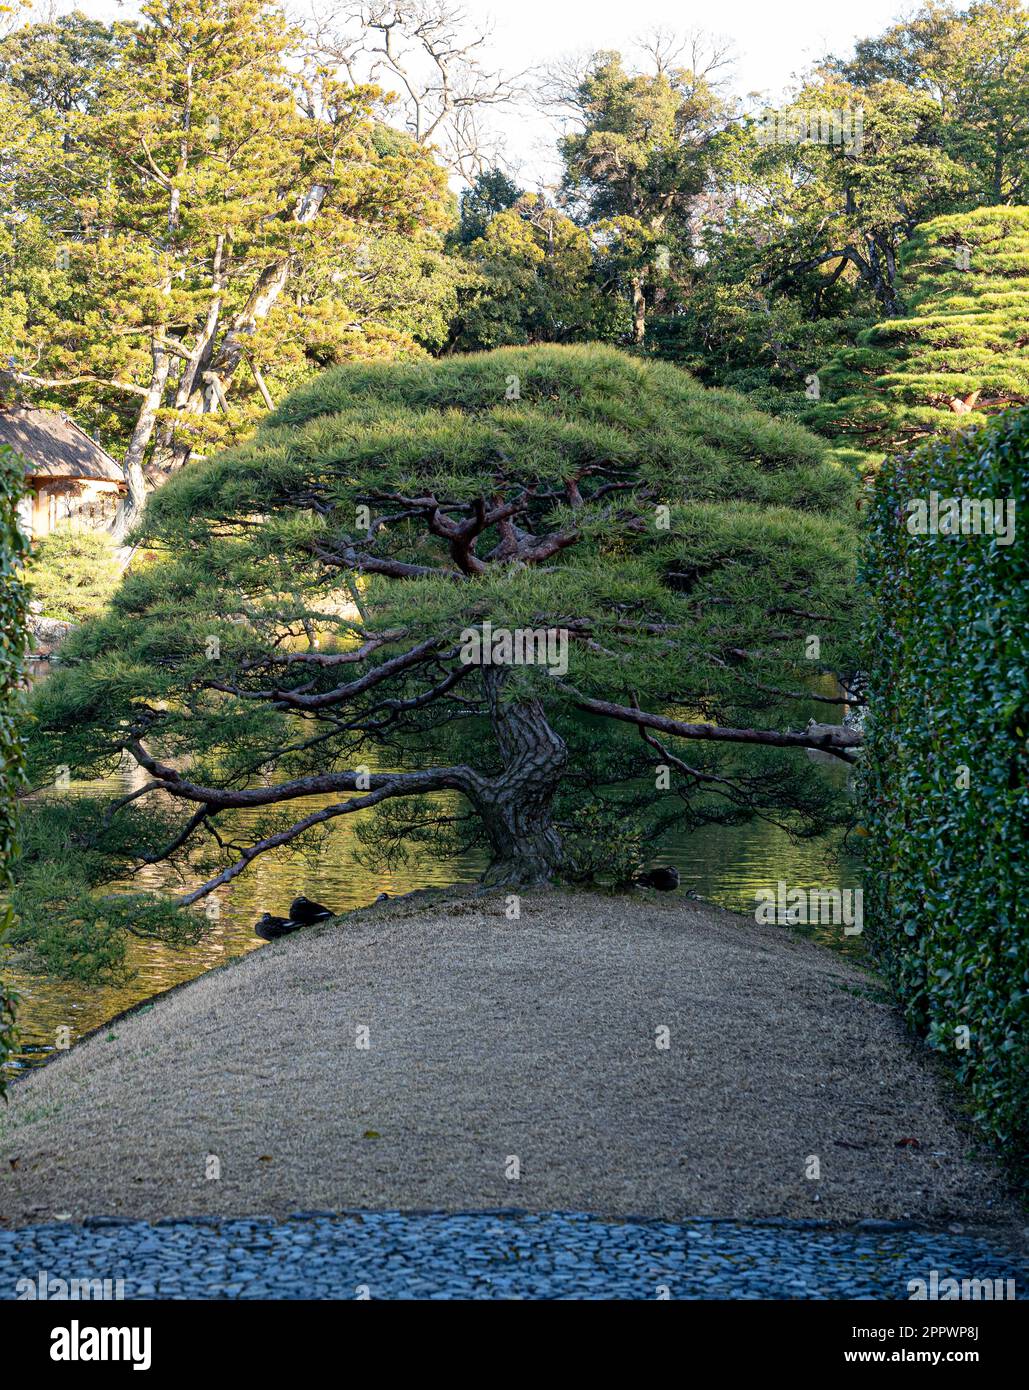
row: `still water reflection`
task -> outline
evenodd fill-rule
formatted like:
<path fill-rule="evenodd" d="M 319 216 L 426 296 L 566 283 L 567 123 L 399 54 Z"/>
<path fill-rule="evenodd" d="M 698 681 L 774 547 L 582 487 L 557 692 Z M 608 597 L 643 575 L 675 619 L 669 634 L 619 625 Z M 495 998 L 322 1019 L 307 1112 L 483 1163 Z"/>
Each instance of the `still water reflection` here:
<path fill-rule="evenodd" d="M 60 1029 L 70 1042 L 159 993 L 266 944 L 253 935 L 253 924 L 265 911 L 285 916 L 292 898 L 302 892 L 340 912 L 368 905 L 384 892 L 392 897 L 422 888 L 475 882 L 486 863 L 480 853 L 444 863 L 415 858 L 391 872 L 371 872 L 358 863 L 357 827 L 364 812 L 332 822 L 324 838 L 298 854 L 282 851 L 261 856 L 242 877 L 205 899 L 208 928 L 199 944 L 179 950 L 151 941 L 129 940 L 127 960 L 132 978 L 120 985 L 86 987 L 7 969 L 5 973 L 20 995 L 18 1022 L 20 1042 L 13 1064 L 18 1069 L 39 1063 L 56 1048 Z M 737 828 L 713 826 L 688 834 L 669 834 L 653 854 L 651 863 L 677 865 L 682 885 L 671 901 L 687 893 L 753 917 L 758 890 L 775 890 L 779 880 L 794 888 L 856 888 L 860 883 L 858 862 L 825 841 L 795 843 L 778 827 L 758 820 Z M 828 946 L 856 956 L 862 952 L 860 937 L 845 935 L 842 925 L 811 928 L 808 934 Z M 192 885 L 172 879 L 168 870 L 155 865 L 134 878 L 130 886 L 181 892 Z M 73 784 L 68 794 L 123 793 L 136 784 L 120 777 L 105 783 Z M 842 765 L 827 755 L 811 756 L 837 784 L 847 777 Z M 264 811 L 234 811 L 233 826 L 245 831 Z M 797 719 L 828 717 L 824 704 L 800 708 Z M 49 675 L 48 661 L 31 662 L 30 679 L 33 683 Z M 814 685 L 823 694 L 840 693 L 829 676 Z M 305 799 L 304 810 L 313 810 L 338 798 Z M 432 799 L 456 804 L 460 798 L 443 796 Z"/>
<path fill-rule="evenodd" d="M 254 863 L 246 874 L 208 899 L 209 928 L 200 944 L 181 950 L 133 939 L 127 954 L 133 977 L 123 985 L 85 987 L 12 971 L 6 972 L 21 996 L 19 1011 L 20 1048 L 15 1067 L 32 1066 L 54 1050 L 59 1029 L 68 1028 L 71 1042 L 145 999 L 265 944 L 253 935 L 253 924 L 264 911 L 286 916 L 291 898 L 301 891 L 339 911 L 368 905 L 383 891 L 393 897 L 420 888 L 475 881 L 485 864 L 479 854 L 443 864 L 416 859 L 392 872 L 371 873 L 357 864 L 356 816 L 335 822 L 328 836 L 302 856 L 267 854 Z M 857 863 L 846 855 L 836 856 L 824 842 L 793 844 L 783 831 L 763 821 L 740 827 L 709 827 L 682 837 L 669 836 L 652 861 L 678 865 L 683 883 L 676 897 L 688 891 L 724 907 L 753 914 L 756 892 L 784 880 L 792 887 L 856 887 L 859 882 Z M 852 953 L 861 951 L 859 938 L 844 936 L 842 927 L 818 927 L 811 934 L 830 946 Z M 133 882 L 155 888 L 169 886 L 166 872 L 154 867 Z M 104 783 L 73 786 L 71 794 L 97 793 Z"/>

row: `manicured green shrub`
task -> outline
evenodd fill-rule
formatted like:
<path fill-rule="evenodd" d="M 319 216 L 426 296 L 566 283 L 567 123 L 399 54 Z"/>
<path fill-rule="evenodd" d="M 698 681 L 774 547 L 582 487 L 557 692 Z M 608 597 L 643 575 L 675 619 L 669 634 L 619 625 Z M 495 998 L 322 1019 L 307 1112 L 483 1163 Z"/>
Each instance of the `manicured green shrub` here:
<path fill-rule="evenodd" d="M 857 346 L 844 348 L 818 373 L 822 400 L 801 416 L 805 423 L 831 436 L 843 436 L 864 450 L 912 447 L 918 440 L 984 422 L 994 414 L 1029 401 L 1029 356 L 1025 350 L 1029 324 L 1029 207 L 986 207 L 964 214 L 940 217 L 924 225 L 904 246 L 900 283 L 906 315 L 872 326 L 859 335 Z"/>
<path fill-rule="evenodd" d="M 25 590 L 21 580 L 21 568 L 26 552 L 26 542 L 18 526 L 17 505 L 24 489 L 24 465 L 10 449 L 0 447 L 0 620 L 0 891 L 9 886 L 9 866 L 15 842 L 16 818 L 16 792 L 21 773 L 22 742 L 16 717 L 15 705 L 22 674 L 22 660 L 25 648 L 26 612 Z M 13 1041 L 13 995 L 0 977 L 0 1095 L 4 1092 L 5 1078 L 3 1068 Z M 0 905 L 0 939 L 10 925 L 11 911 L 5 900 Z"/>
<path fill-rule="evenodd" d="M 29 573 L 33 599 L 40 604 L 43 615 L 50 618 L 77 623 L 87 620 L 101 613 L 117 588 L 122 573 L 114 552 L 114 544 L 107 534 L 80 529 L 62 529 L 51 533 L 36 544 Z"/>
<path fill-rule="evenodd" d="M 1029 530 L 1016 509 L 1013 541 L 996 534 L 915 534 L 914 499 L 1020 499 L 1029 492 L 1029 410 L 1015 410 L 989 424 L 884 464 L 876 478 L 863 580 L 870 603 L 867 643 L 872 698 L 863 792 L 869 837 L 866 914 L 872 946 L 897 989 L 908 1021 L 934 1047 L 950 1056 L 969 1091 L 975 1117 L 1024 1174 L 1029 1172 L 1029 1041 L 1026 1031 L 1029 984 L 1029 784 Z"/>

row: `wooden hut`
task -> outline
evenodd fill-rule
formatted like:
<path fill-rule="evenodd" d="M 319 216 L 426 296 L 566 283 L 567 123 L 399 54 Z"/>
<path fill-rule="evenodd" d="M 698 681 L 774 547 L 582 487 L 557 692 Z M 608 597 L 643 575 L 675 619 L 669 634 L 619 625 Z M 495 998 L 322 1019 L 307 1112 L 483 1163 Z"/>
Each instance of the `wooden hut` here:
<path fill-rule="evenodd" d="M 20 512 L 23 531 L 36 541 L 58 527 L 69 525 L 104 530 L 111 522 L 125 487 L 122 468 L 103 448 L 62 412 L 20 406 L 0 407 L 0 446 L 9 445 L 25 460 L 31 495 L 25 499 Z"/>

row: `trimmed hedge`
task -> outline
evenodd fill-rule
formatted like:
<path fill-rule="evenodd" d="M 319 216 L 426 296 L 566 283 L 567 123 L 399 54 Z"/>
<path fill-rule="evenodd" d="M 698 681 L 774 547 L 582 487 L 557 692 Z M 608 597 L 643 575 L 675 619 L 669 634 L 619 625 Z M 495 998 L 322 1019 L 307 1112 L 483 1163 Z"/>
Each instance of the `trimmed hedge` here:
<path fill-rule="evenodd" d="M 31 597 L 45 617 L 77 624 L 91 619 L 101 614 L 118 588 L 122 573 L 111 538 L 105 533 L 76 528 L 54 530 L 35 544 L 28 577 L 31 585 Z"/>
<path fill-rule="evenodd" d="M 27 629 L 26 591 L 20 575 L 28 546 L 18 526 L 17 504 L 24 493 L 24 462 L 6 446 L 0 449 L 0 891 L 10 884 L 9 867 L 15 843 L 16 819 L 16 792 L 21 775 L 22 745 L 16 710 L 17 691 L 21 681 Z M 5 1090 L 3 1065 L 12 1046 L 14 1021 L 13 996 L 0 977 L 0 1096 Z M 10 924 L 10 907 L 5 901 L 0 904 L 0 938 Z"/>
<path fill-rule="evenodd" d="M 887 460 L 875 481 L 862 579 L 870 605 L 866 632 L 872 705 L 862 782 L 868 842 L 866 905 L 870 945 L 895 985 L 908 1021 L 935 1048 L 952 1056 L 979 1124 L 1005 1150 L 1022 1177 L 1029 1176 L 1029 1042 L 1026 1035 L 1029 964 L 1029 536 L 1029 518 L 1017 512 L 1029 490 L 1029 409 L 1018 409 L 912 454 Z M 988 534 L 910 534 L 908 503 L 936 491 L 941 497 L 1016 500 L 1013 543 Z"/>

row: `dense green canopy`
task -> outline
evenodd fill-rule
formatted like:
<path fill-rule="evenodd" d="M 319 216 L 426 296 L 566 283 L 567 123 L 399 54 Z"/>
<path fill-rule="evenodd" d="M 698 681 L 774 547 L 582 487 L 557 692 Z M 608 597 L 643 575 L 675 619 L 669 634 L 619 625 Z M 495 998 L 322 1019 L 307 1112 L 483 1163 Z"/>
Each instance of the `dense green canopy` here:
<path fill-rule="evenodd" d="M 901 292 L 908 312 L 864 331 L 857 347 L 845 349 L 819 373 L 823 402 L 808 413 L 807 422 L 831 434 L 845 434 L 866 449 L 894 446 L 984 422 L 999 410 L 1029 401 L 1029 361 L 1025 350 L 1029 326 L 1029 207 L 994 207 L 937 219 L 923 226 L 907 244 L 902 257 Z"/>
<path fill-rule="evenodd" d="M 804 835 L 834 822 L 833 792 L 804 755 L 806 746 L 851 756 L 849 731 L 803 728 L 812 707 L 837 720 L 843 698 L 826 674 L 849 675 L 855 484 L 812 434 L 749 410 L 739 397 L 702 388 L 676 368 L 593 347 L 502 350 L 438 363 L 352 366 L 331 371 L 287 400 L 250 442 L 182 472 L 151 500 L 143 530 L 155 563 L 126 580 L 106 617 L 75 634 L 36 700 L 38 783 L 64 763 L 76 779 L 108 772 L 125 753 L 148 774 L 151 789 L 119 809 L 76 801 L 76 834 L 98 882 L 105 856 L 125 870 L 146 859 L 190 860 L 211 885 L 229 880 L 257 855 L 316 833 L 337 816 L 376 806 L 366 839 L 387 857 L 414 837 L 440 856 L 479 842 L 492 854 L 491 879 L 515 884 L 559 875 L 628 877 L 662 828 L 768 816 Z M 495 631 L 549 634 L 548 660 L 477 665 L 469 643 L 487 621 Z M 235 809 L 268 808 L 258 835 L 229 834 Z M 147 848 L 128 851 L 130 818 Z M 68 887 L 49 895 L 51 915 Z"/>

